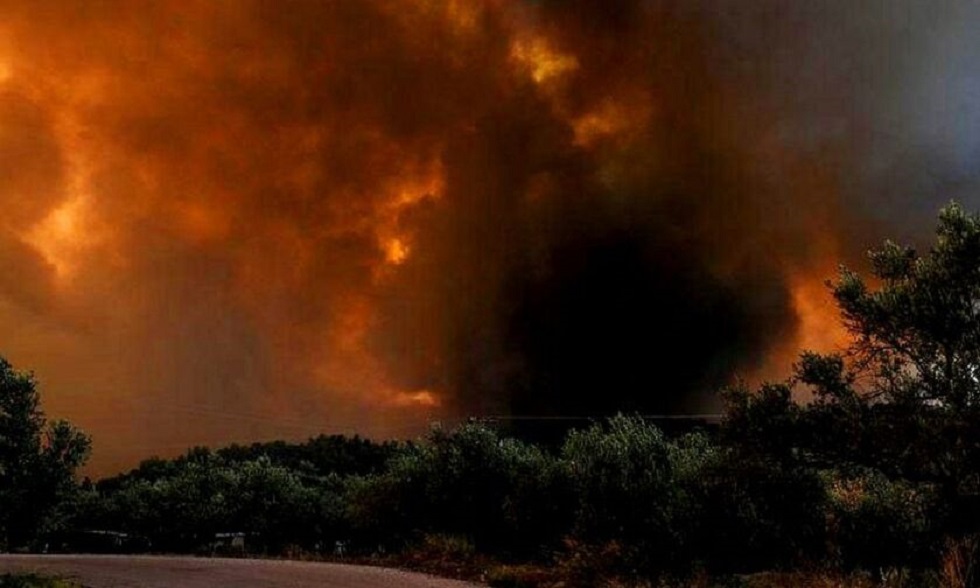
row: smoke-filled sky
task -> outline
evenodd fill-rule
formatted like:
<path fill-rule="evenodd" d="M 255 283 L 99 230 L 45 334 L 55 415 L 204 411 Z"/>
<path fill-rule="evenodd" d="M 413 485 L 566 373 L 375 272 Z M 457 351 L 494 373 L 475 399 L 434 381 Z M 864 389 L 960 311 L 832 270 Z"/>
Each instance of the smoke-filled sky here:
<path fill-rule="evenodd" d="M 306 2 L 240 1 L 0 1 L 0 355 L 38 375 L 48 415 L 69 418 L 95 437 L 94 474 L 112 473 L 152 454 L 170 455 L 192 445 L 353 432 L 380 438 L 414 436 L 432 419 L 476 415 L 599 415 L 617 411 L 713 411 L 713 391 L 734 377 L 780 377 L 801 347 L 829 348 L 841 341 L 823 281 L 884 236 L 919 240 L 929 235 L 937 207 L 952 198 L 980 206 L 980 4 L 966 1 L 604 0 L 350 0 Z"/>

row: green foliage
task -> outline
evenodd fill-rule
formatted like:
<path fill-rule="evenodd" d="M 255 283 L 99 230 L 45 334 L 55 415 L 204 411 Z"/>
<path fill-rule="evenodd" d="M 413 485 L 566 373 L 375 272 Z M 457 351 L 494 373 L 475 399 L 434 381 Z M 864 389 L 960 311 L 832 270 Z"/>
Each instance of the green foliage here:
<path fill-rule="evenodd" d="M 848 569 L 861 568 L 870 569 L 896 567 L 926 567 L 936 561 L 942 542 L 943 521 L 942 504 L 934 487 L 902 480 L 893 480 L 878 471 L 867 470 L 846 475 L 835 472 L 827 472 L 830 533 L 839 563 Z"/>
<path fill-rule="evenodd" d="M 352 480 L 350 498 L 352 523 L 362 535 L 391 544 L 404 543 L 418 533 L 442 533 L 469 537 L 480 550 L 504 555 L 527 554 L 557 543 L 568 518 L 564 512 L 562 473 L 553 460 L 537 448 L 512 439 L 502 439 L 490 428 L 477 424 L 470 424 L 448 433 L 434 428 L 425 444 L 408 446 L 393 457 L 384 474 Z"/>
<path fill-rule="evenodd" d="M 687 544 L 687 555 L 701 567 L 714 572 L 739 572 L 810 564 L 820 560 L 824 552 L 825 529 L 825 491 L 821 480 L 814 470 L 741 456 L 737 452 L 726 451 L 719 453 L 700 470 L 698 477 L 690 480 L 686 485 L 695 509 Z"/>
<path fill-rule="evenodd" d="M 215 455 L 226 464 L 250 462 L 265 458 L 274 465 L 284 467 L 304 477 L 317 478 L 334 475 L 344 477 L 352 475 L 365 475 L 381 471 L 399 448 L 395 442 L 376 443 L 356 436 L 349 438 L 339 435 L 320 435 L 302 443 L 290 443 L 283 441 L 256 443 L 247 446 L 235 444 L 216 450 Z M 142 480 L 152 482 L 174 476 L 188 463 L 210 458 L 211 451 L 207 448 L 199 447 L 190 450 L 184 455 L 172 460 L 166 460 L 155 457 L 145 460 L 129 472 L 102 480 L 97 484 L 100 490 L 110 492 L 133 481 Z"/>
<path fill-rule="evenodd" d="M 776 384 L 766 383 L 755 394 L 743 386 L 734 387 L 723 392 L 726 409 L 721 429 L 722 440 L 727 445 L 736 447 L 741 454 L 753 460 L 774 460 L 781 464 L 794 464 L 798 459 L 801 409 L 793 400 L 789 384 Z"/>
<path fill-rule="evenodd" d="M 845 462 L 877 469 L 892 477 L 937 483 L 965 531 L 980 530 L 980 510 L 974 506 L 980 496 L 980 430 L 975 426 L 980 408 L 980 218 L 951 203 L 940 212 L 935 245 L 924 255 L 890 242 L 869 253 L 873 274 L 870 281 L 845 268 L 833 291 L 854 341 L 845 358 L 812 357 L 798 368 L 798 381 L 816 391 L 825 402 L 810 414 L 811 450 L 836 463 Z"/>
<path fill-rule="evenodd" d="M 18 372 L 4 359 L 0 357 L 0 506 L 0 547 L 20 547 L 28 545 L 42 532 L 57 525 L 60 514 L 59 507 L 75 490 L 74 473 L 89 455 L 90 439 L 65 421 L 47 422 L 41 409 L 36 380 L 33 375 Z"/>
<path fill-rule="evenodd" d="M 721 439 L 734 453 L 731 462 L 744 472 L 758 466 L 786 475 L 797 476 L 827 470 L 829 503 L 826 507 L 831 543 L 841 563 L 851 567 L 935 565 L 944 533 L 955 536 L 980 530 L 980 432 L 975 425 L 980 409 L 980 217 L 969 215 L 954 203 L 941 211 L 935 245 L 922 257 L 912 249 L 889 242 L 869 254 L 873 274 L 870 281 L 844 268 L 839 280 L 831 286 L 854 344 L 842 354 L 821 355 L 806 351 L 794 367 L 794 377 L 782 384 L 767 384 L 755 393 L 743 389 L 731 391 Z M 794 389 L 811 394 L 813 401 L 801 406 L 792 400 Z M 806 513 L 787 514 L 787 520 L 799 521 Z M 721 486 L 739 488 L 745 485 L 726 482 Z M 751 480 L 767 479 L 760 471 Z"/>
<path fill-rule="evenodd" d="M 233 445 L 218 450 L 217 454 L 228 462 L 245 461 L 253 461 L 261 457 L 267 458 L 273 463 L 293 470 L 310 472 L 312 475 L 323 476 L 334 474 L 342 476 L 355 475 L 364 475 L 380 471 L 397 449 L 397 444 L 393 442 L 377 443 L 356 436 L 350 437 L 339 435 L 319 435 L 304 443 L 296 444 L 280 441 L 264 443 L 256 443 L 249 446 Z"/>
<path fill-rule="evenodd" d="M 721 429 L 721 439 L 726 449 L 702 470 L 702 476 L 693 490 L 703 510 L 697 518 L 702 524 L 694 545 L 693 553 L 712 554 L 702 563 L 706 568 L 724 571 L 740 571 L 781 567 L 817 560 L 822 556 L 825 533 L 824 509 L 826 494 L 808 446 L 810 414 L 820 403 L 804 408 L 792 399 L 792 382 L 781 384 L 765 384 L 755 393 L 742 386 L 725 392 L 727 408 Z M 825 363 L 815 356 L 804 355 L 800 367 L 822 375 L 826 367 L 834 368 L 833 357 Z M 826 379 L 828 397 L 836 392 L 833 377 Z"/>
<path fill-rule="evenodd" d="M 208 549 L 217 533 L 233 532 L 246 534 L 249 548 L 254 551 L 277 553 L 291 544 L 312 548 L 327 541 L 333 541 L 343 535 L 342 506 L 343 481 L 338 476 L 308 477 L 288 468 L 276 465 L 268 458 L 229 462 L 215 454 L 197 451 L 192 459 L 184 459 L 174 466 L 170 475 L 151 480 L 139 477 L 129 478 L 81 508 L 75 524 L 96 528 L 110 528 L 149 538 L 156 549 L 185 552 Z"/>
<path fill-rule="evenodd" d="M 959 410 L 975 404 L 978 398 L 976 373 L 980 360 L 980 216 L 966 214 L 958 205 L 951 204 L 940 212 L 936 245 L 922 258 L 912 249 L 889 243 L 870 253 L 874 276 L 881 285 L 874 291 L 854 272 L 844 269 L 834 291 L 847 327 L 856 337 L 854 351 L 860 369 L 874 378 L 873 393 L 895 403 L 932 404 Z"/>
<path fill-rule="evenodd" d="M 358 437 L 320 436 L 299 444 L 282 442 L 258 443 L 248 446 L 234 445 L 214 451 L 200 446 L 175 459 L 148 458 L 130 472 L 99 481 L 97 485 L 82 492 L 72 504 L 70 525 L 76 529 L 112 529 L 149 540 L 154 550 L 189 552 L 209 550 L 216 533 L 245 533 L 249 552 L 278 553 L 291 546 L 313 551 L 332 549 L 336 541 L 351 539 L 352 531 L 346 498 L 357 476 L 379 471 L 397 448 L 395 443 L 378 444 Z"/>
<path fill-rule="evenodd" d="M 667 439 L 658 428 L 637 417 L 616 416 L 607 423 L 569 434 L 562 456 L 570 469 L 577 502 L 575 533 L 561 564 L 588 586 L 591 573 L 648 577 L 689 573 L 702 567 L 719 573 L 783 565 L 803 560 L 806 555 L 820 553 L 824 536 L 823 487 L 815 472 L 776 461 L 759 460 L 754 453 L 740 454 L 717 444 L 705 434 L 695 433 L 673 440 Z M 763 396 L 762 404 L 747 407 L 754 416 L 767 415 L 778 425 L 786 412 L 758 410 L 781 395 Z M 764 429 L 767 421 L 761 419 L 754 424 Z"/>
<path fill-rule="evenodd" d="M 594 425 L 583 431 L 574 431 L 568 436 L 561 454 L 568 465 L 576 498 L 576 534 L 587 542 L 599 544 L 616 539 L 660 562 L 670 561 L 678 538 L 674 526 L 675 485 L 669 444 L 660 430 L 637 417 L 616 416 L 606 426 Z"/>

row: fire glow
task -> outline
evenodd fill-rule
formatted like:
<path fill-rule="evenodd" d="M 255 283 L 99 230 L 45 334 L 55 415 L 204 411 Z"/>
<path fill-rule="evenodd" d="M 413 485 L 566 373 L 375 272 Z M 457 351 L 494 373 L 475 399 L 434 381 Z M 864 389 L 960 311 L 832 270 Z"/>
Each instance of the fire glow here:
<path fill-rule="evenodd" d="M 836 347 L 843 342 L 825 286 L 837 263 L 860 256 L 855 234 L 874 227 L 842 186 L 859 185 L 860 138 L 873 124 L 839 92 L 852 74 L 824 63 L 767 13 L 779 3 L 764 1 L 749 11 L 749 21 L 701 2 L 464 2 L 457 0 L 268 3 L 242 2 L 9 4 L 0 27 L 0 236 L 0 324 L 7 335 L 0 353 L 40 375 L 51 414 L 66 415 L 95 435 L 97 470 L 113 470 L 153 452 L 174 452 L 185 439 L 214 443 L 335 431 L 402 437 L 425 430 L 428 419 L 500 413 L 601 415 L 617 411 L 710 411 L 718 406 L 714 391 L 738 374 L 783 377 L 800 347 Z M 191 417 L 167 407 L 217 406 L 269 417 L 244 423 L 201 410 Z M 824 13 L 804 20 L 816 33 L 840 29 Z"/>

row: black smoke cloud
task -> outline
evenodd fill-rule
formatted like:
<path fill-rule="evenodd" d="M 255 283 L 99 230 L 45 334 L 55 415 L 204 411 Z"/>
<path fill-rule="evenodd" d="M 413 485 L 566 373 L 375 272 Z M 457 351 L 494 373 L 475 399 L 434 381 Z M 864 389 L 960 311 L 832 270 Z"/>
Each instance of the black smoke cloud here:
<path fill-rule="evenodd" d="M 715 389 L 736 376 L 782 375 L 797 346 L 834 339 L 818 331 L 833 315 L 817 301 L 837 261 L 855 258 L 885 222 L 914 228 L 920 216 L 888 214 L 889 166 L 913 160 L 924 144 L 914 115 L 892 128 L 895 113 L 912 114 L 900 91 L 908 85 L 929 104 L 928 51 L 952 58 L 964 47 L 935 43 L 932 34 L 953 29 L 940 11 L 900 2 L 885 13 L 839 1 L 792 6 L 782 2 L 414 2 L 58 3 L 0 2 L 0 297 L 1 353 L 41 375 L 50 412 L 74 419 L 95 434 L 97 471 L 110 471 L 151 453 L 172 453 L 192 444 L 306 435 L 323 430 L 385 436 L 413 435 L 432 418 L 505 413 L 595 416 L 625 409 L 646 412 L 712 410 Z M 931 162 L 929 174 L 965 176 L 961 140 Z M 901 164 L 908 183 L 925 181 L 917 166 Z"/>
<path fill-rule="evenodd" d="M 624 410 L 646 412 L 705 411 L 716 407 L 712 393 L 738 375 L 755 375 L 778 347 L 794 337 L 797 325 L 790 284 L 792 274 L 818 264 L 825 239 L 834 240 L 843 216 L 836 194 L 823 186 L 826 160 L 768 151 L 765 122 L 752 93 L 714 69 L 715 40 L 702 16 L 637 4 L 609 14 L 607 6 L 578 4 L 570 13 L 564 6 L 535 15 L 556 51 L 577 56 L 569 78 L 544 89 L 527 81 L 448 143 L 446 196 L 421 224 L 422 252 L 404 267 L 403 279 L 432 286 L 417 291 L 439 299 L 408 304 L 399 296 L 386 316 L 409 322 L 441 314 L 444 333 L 434 338 L 437 349 L 429 355 L 446 359 L 442 371 L 422 370 L 416 386 L 453 390 L 451 398 L 463 412 L 593 416 Z M 576 123 L 605 108 L 615 119 L 594 138 L 577 135 Z M 410 337 L 400 348 L 416 355 L 421 324 L 401 325 L 382 331 L 385 344 L 398 332 Z"/>

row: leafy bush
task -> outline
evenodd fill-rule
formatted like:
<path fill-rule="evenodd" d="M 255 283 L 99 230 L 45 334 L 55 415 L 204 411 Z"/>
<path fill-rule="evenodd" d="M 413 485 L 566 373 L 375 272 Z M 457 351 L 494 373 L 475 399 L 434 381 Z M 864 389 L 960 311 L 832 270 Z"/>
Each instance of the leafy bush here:
<path fill-rule="evenodd" d="M 561 473 L 554 460 L 539 449 L 512 439 L 503 439 L 487 426 L 470 424 L 449 433 L 434 429 L 425 444 L 407 446 L 390 461 L 386 473 L 353 480 L 350 489 L 351 518 L 353 526 L 367 536 L 374 534 L 377 540 L 409 541 L 422 532 L 468 536 L 481 551 L 503 555 L 530 555 L 550 544 L 557 545 L 569 516 L 563 512 Z"/>
<path fill-rule="evenodd" d="M 210 452 L 197 452 L 193 459 L 184 460 L 160 477 L 128 477 L 100 495 L 90 492 L 78 503 L 74 523 L 77 527 L 111 529 L 149 538 L 156 550 L 186 552 L 209 550 L 217 532 L 245 533 L 249 550 L 276 553 L 291 545 L 308 549 L 329 545 L 348 534 L 343 504 L 344 482 L 339 476 L 304 476 L 299 472 L 275 464 L 268 458 L 230 462 Z"/>
<path fill-rule="evenodd" d="M 684 561 L 678 557 L 684 539 L 679 519 L 684 512 L 682 490 L 676 483 L 678 475 L 691 475 L 697 467 L 694 447 L 679 449 L 667 441 L 659 429 L 637 417 L 616 416 L 604 426 L 597 424 L 585 430 L 572 432 L 563 447 L 562 456 L 569 470 L 576 500 L 574 537 L 585 544 L 599 546 L 616 546 L 615 551 L 623 566 L 653 573 L 676 567 Z"/>
<path fill-rule="evenodd" d="M 890 567 L 925 567 L 934 565 L 942 542 L 942 515 L 936 490 L 931 485 L 911 483 L 905 480 L 891 480 L 878 471 L 866 470 L 856 475 L 844 476 L 838 474 L 828 475 L 830 524 L 833 542 L 840 562 L 845 568 L 876 569 Z"/>
<path fill-rule="evenodd" d="M 695 511 L 693 519 L 695 527 L 687 547 L 689 556 L 701 560 L 701 565 L 713 572 L 737 572 L 761 570 L 818 562 L 823 557 L 825 541 L 824 489 L 821 479 L 814 471 L 804 468 L 794 468 L 759 460 L 755 461 L 727 452 L 719 454 L 701 473 L 700 478 L 689 480 L 687 485 Z"/>

